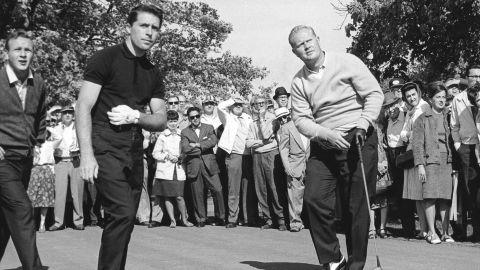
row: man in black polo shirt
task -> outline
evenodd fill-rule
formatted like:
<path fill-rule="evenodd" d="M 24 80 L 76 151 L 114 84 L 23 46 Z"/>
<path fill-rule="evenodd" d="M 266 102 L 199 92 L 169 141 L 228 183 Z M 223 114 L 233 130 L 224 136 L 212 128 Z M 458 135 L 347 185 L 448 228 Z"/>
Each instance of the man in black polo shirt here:
<path fill-rule="evenodd" d="M 132 9 L 128 17 L 129 35 L 124 43 L 104 49 L 92 56 L 87 65 L 77 104 L 76 117 L 77 132 L 81 151 L 81 163 L 80 167 L 82 178 L 89 182 L 95 181 L 96 186 L 101 195 L 105 214 L 105 228 L 103 232 L 99 256 L 98 269 L 121 270 L 125 268 L 126 256 L 143 183 L 143 138 L 141 130 L 160 131 L 166 123 L 163 85 L 160 72 L 147 59 L 145 54 L 154 44 L 158 38 L 163 15 L 162 10 L 152 5 L 141 5 Z M 143 112 L 144 108 L 148 103 L 153 113 L 148 115 Z"/>
<path fill-rule="evenodd" d="M 46 108 L 45 104 L 46 92 L 46 87 L 41 77 L 33 72 L 30 68 L 34 48 L 32 39 L 24 31 L 15 31 L 6 38 L 5 47 L 8 57 L 7 65 L 0 70 L 0 266 L 10 235 L 24 270 L 42 269 L 36 243 L 35 223 L 32 204 L 26 192 L 28 185 L 33 162 L 33 151 L 35 146 L 43 142 L 45 138 L 46 122 Z"/>

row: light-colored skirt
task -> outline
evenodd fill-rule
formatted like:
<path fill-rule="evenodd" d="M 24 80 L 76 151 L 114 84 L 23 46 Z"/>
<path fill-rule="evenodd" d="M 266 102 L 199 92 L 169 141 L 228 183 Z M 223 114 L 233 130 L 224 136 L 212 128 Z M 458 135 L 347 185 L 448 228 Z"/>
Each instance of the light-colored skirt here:
<path fill-rule="evenodd" d="M 423 200 L 423 188 L 422 183 L 419 179 L 418 175 L 418 171 L 417 167 L 413 167 L 415 168 L 405 169 L 404 172 L 404 178 L 403 195 L 403 199 L 418 200 Z"/>

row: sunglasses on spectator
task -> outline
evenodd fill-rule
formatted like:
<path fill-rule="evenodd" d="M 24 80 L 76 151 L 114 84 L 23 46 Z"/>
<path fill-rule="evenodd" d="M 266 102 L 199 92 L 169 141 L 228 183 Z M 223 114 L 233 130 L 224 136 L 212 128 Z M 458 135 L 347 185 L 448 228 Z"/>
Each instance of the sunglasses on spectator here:
<path fill-rule="evenodd" d="M 283 120 L 288 119 L 288 115 L 284 115 L 279 117 L 278 118 L 278 119 L 282 119 Z"/>
<path fill-rule="evenodd" d="M 234 103 L 233 106 L 236 107 L 243 107 L 243 104 L 241 103 Z"/>
<path fill-rule="evenodd" d="M 205 106 L 209 106 L 210 105 L 214 106 L 216 104 L 213 102 L 206 102 L 202 104 Z"/>
<path fill-rule="evenodd" d="M 189 116 L 189 118 L 190 120 L 199 119 L 200 117 L 199 113 L 198 115 Z"/>
<path fill-rule="evenodd" d="M 169 105 L 178 105 L 179 104 L 178 100 L 177 102 L 168 102 Z"/>
<path fill-rule="evenodd" d="M 253 103 L 253 105 L 258 106 L 265 106 L 265 102 L 256 102 L 258 103 Z"/>

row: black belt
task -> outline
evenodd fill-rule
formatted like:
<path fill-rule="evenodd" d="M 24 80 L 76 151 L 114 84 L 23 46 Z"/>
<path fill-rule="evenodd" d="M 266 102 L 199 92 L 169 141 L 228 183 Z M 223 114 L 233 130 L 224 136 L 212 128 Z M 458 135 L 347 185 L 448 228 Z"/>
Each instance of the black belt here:
<path fill-rule="evenodd" d="M 92 122 L 92 126 L 97 126 L 106 127 L 118 132 L 129 131 L 141 131 L 141 129 L 138 125 L 134 124 L 116 125 L 106 122 Z"/>

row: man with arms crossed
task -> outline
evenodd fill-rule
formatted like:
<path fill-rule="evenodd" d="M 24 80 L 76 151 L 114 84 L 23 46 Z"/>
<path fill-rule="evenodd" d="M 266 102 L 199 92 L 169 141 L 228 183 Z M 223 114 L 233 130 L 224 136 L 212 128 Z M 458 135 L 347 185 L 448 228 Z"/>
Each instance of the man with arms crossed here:
<path fill-rule="evenodd" d="M 105 227 L 102 236 L 98 265 L 98 269 L 125 270 L 126 256 L 143 183 L 143 143 L 142 128 L 153 131 L 162 129 L 166 123 L 163 85 L 159 70 L 147 60 L 145 54 L 155 43 L 158 38 L 163 15 L 162 10 L 152 5 L 141 5 L 132 9 L 128 17 L 129 35 L 124 43 L 100 51 L 91 57 L 87 65 L 77 104 L 76 117 L 77 132 L 81 151 L 81 163 L 80 167 L 82 178 L 89 182 L 94 181 L 102 197 L 102 203 L 105 213 Z M 141 111 L 148 102 L 153 113 L 148 115 Z"/>
<path fill-rule="evenodd" d="M 356 57 L 350 54 L 325 52 L 320 47 L 319 39 L 310 26 L 295 26 L 288 37 L 293 53 L 306 64 L 294 77 L 292 83 L 292 115 L 299 132 L 311 140 L 311 154 L 307 164 L 305 186 L 304 202 L 310 221 L 310 230 L 319 261 L 327 269 L 363 269 L 366 260 L 369 223 L 369 212 L 364 189 L 357 148 L 357 144 L 361 144 L 367 180 L 370 192 L 375 192 L 375 181 L 377 165 L 377 136 L 372 124 L 378 117 L 383 100 L 383 93 L 377 81 L 365 65 Z M 348 264 L 340 251 L 340 246 L 335 230 L 336 188 L 340 189 L 348 256 Z"/>
<path fill-rule="evenodd" d="M 46 107 L 45 103 L 46 93 L 46 88 L 40 76 L 32 71 L 30 67 L 34 48 L 32 39 L 24 31 L 15 31 L 6 38 L 5 47 L 8 58 L 7 65 L 0 70 L 0 263 L 11 235 L 11 237 L 24 270 L 43 269 L 38 253 L 36 243 L 35 223 L 32 204 L 26 192 L 33 163 L 33 154 L 34 146 L 40 144 L 45 140 L 46 126 Z"/>

